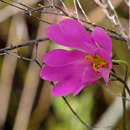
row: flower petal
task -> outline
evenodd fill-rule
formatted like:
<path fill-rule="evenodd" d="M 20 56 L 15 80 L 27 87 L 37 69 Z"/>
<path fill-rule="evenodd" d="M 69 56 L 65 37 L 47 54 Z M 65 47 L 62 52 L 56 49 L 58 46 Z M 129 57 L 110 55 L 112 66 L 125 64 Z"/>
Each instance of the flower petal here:
<path fill-rule="evenodd" d="M 75 20 L 70 19 L 66 19 L 62 21 L 58 24 L 55 24 L 50 26 L 46 29 L 46 33 L 47 35 L 52 41 L 57 43 L 58 44 L 69 47 L 78 49 L 86 51 L 91 54 L 93 49 L 96 45 L 95 44 L 92 40 L 91 36 L 89 34 L 81 24 Z"/>
<path fill-rule="evenodd" d="M 83 84 L 80 85 L 82 86 L 79 86 L 73 90 L 73 96 L 75 96 L 86 86 Z"/>
<path fill-rule="evenodd" d="M 85 84 L 92 84 L 96 82 L 100 77 L 101 79 L 101 75 L 97 72 L 93 70 L 95 69 L 93 69 L 91 64 L 90 64 L 85 68 L 82 78 L 82 82 Z"/>
<path fill-rule="evenodd" d="M 43 67 L 40 73 L 40 77 L 45 80 L 54 81 L 59 81 L 63 80 L 67 78 L 68 79 L 74 78 L 79 76 L 81 77 L 83 73 L 85 68 L 86 68 L 87 63 L 83 61 L 79 62 L 81 61 L 74 63 L 73 64 L 69 64 L 64 66 L 58 67 L 54 67 L 46 65 Z"/>
<path fill-rule="evenodd" d="M 94 40 L 99 46 L 100 47 L 101 47 L 107 52 L 110 57 L 112 56 L 112 43 L 111 39 L 108 34 L 104 31 L 105 30 L 99 27 L 96 27 L 92 33 L 92 36 Z"/>
<path fill-rule="evenodd" d="M 52 89 L 53 96 L 59 97 L 57 96 L 63 96 L 71 93 L 76 87 L 80 87 L 81 85 L 81 77 L 75 77 L 77 78 L 73 78 L 68 80 L 68 79 L 61 81 L 55 85 Z"/>
<path fill-rule="evenodd" d="M 56 67 L 60 66 L 64 66 L 78 61 L 81 60 L 83 61 L 85 56 L 87 55 L 86 53 L 75 50 L 69 50 L 57 49 L 52 51 L 48 53 L 47 53 L 43 60 L 44 63 L 50 66 Z"/>
<path fill-rule="evenodd" d="M 101 74 L 98 73 L 94 71 L 91 64 L 89 64 L 91 63 L 87 64 L 86 69 L 85 67 L 83 74 L 82 75 L 81 82 L 82 80 L 82 85 L 81 86 L 74 89 L 73 97 L 74 96 L 75 96 L 86 86 L 97 82 L 98 79 L 101 78 Z"/>
<path fill-rule="evenodd" d="M 40 74 L 40 77 L 45 80 L 54 81 L 60 81 L 67 78 L 69 79 L 69 78 L 73 77 L 73 74 L 74 76 L 76 72 L 74 71 L 76 71 L 73 66 L 68 65 L 70 66 L 58 67 L 51 67 L 46 65 L 46 66 L 43 67 Z"/>
<path fill-rule="evenodd" d="M 102 76 L 103 77 L 107 87 L 109 84 L 109 77 L 110 69 L 102 68 L 100 69 L 99 70 L 99 71 Z"/>
<path fill-rule="evenodd" d="M 99 55 L 105 59 L 108 63 L 109 64 L 108 68 L 101 68 L 98 70 L 101 76 L 102 78 L 103 76 L 105 83 L 106 81 L 106 86 L 108 86 L 109 76 L 110 71 L 112 67 L 112 60 L 110 56 L 108 55 L 106 51 L 100 48 L 98 48 L 95 53 Z"/>

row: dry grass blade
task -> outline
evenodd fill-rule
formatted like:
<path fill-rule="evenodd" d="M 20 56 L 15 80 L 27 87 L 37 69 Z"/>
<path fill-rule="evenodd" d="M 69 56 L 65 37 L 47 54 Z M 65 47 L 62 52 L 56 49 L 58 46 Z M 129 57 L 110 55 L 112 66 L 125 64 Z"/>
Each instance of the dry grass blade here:
<path fill-rule="evenodd" d="M 0 22 L 2 22 L 12 16 L 18 13 L 23 11 L 23 10 L 15 8 L 11 6 L 8 6 L 2 9 L 0 9 L 0 13 L 1 19 L 0 17 Z M 31 5 L 32 5 L 38 2 L 38 0 L 26 0 L 28 1 L 24 0 L 20 0 L 17 2 L 23 3 L 28 6 Z M 22 6 L 18 6 L 22 8 L 24 7 Z M 15 5 L 15 3 L 10 3 L 13 4 Z M 3 0 L 3 1 L 4 1 L 5 0 Z"/>
<path fill-rule="evenodd" d="M 41 124 L 48 114 L 48 112 L 52 102 L 51 95 L 50 89 L 51 90 L 49 85 L 51 84 L 47 81 L 45 81 L 42 87 L 41 94 L 40 92 L 40 97 L 38 103 L 38 104 L 31 116 L 28 128 L 28 130 L 37 130 Z"/>
<path fill-rule="evenodd" d="M 27 73 L 26 80 L 24 86 L 24 87 L 21 98 L 18 110 L 15 122 L 13 130 L 26 130 L 28 126 L 30 116 L 32 109 L 32 105 L 33 105 L 37 90 L 40 77 L 40 69 L 41 69 L 36 63 L 32 62 L 31 62 L 29 66 L 28 72 Z M 47 50 L 49 45 L 48 42 L 44 43 L 44 45 L 40 44 L 38 48 L 37 57 L 40 61 L 41 62 L 42 62 L 43 54 L 44 56 Z M 44 36 L 44 31 L 47 26 L 47 25 L 41 22 L 39 26 L 39 30 L 37 36 L 37 38 Z M 42 17 L 44 19 L 51 20 L 51 21 L 55 20 L 55 17 L 49 16 L 47 16 L 43 14 Z M 34 48 L 33 53 L 34 58 L 36 56 L 36 52 Z"/>
<path fill-rule="evenodd" d="M 85 18 L 89 23 L 90 21 L 86 13 L 82 7 L 79 0 L 77 0 L 77 2 L 79 6 L 79 8 L 80 8 L 82 12 L 85 17 Z"/>
<path fill-rule="evenodd" d="M 0 127 L 3 126 L 6 119 L 7 112 L 8 108 L 9 101 L 10 99 L 10 95 L 11 93 L 13 80 L 16 66 L 16 62 L 17 58 L 9 55 L 5 55 L 3 62 L 3 65 L 1 75 L 0 96 L 0 107 L 1 105 L 0 110 Z M 10 42 L 11 43 L 15 44 L 20 41 L 22 40 L 20 39 L 26 39 L 24 34 L 26 34 L 26 28 L 24 23 L 23 18 L 22 16 L 14 16 L 11 23 L 10 28 L 10 30 L 8 40 L 8 46 Z M 21 26 L 18 25 L 21 24 Z M 21 28 L 22 26 L 22 30 Z"/>
<path fill-rule="evenodd" d="M 124 0 L 127 6 L 130 7 L 130 0 Z"/>
<path fill-rule="evenodd" d="M 121 102 L 120 97 L 119 99 L 118 96 L 112 104 L 101 117 L 99 121 L 93 126 L 95 127 L 106 126 L 110 126 L 114 127 L 114 126 L 119 120 L 121 118 L 123 114 L 123 108 L 121 107 L 122 103 L 122 100 Z M 130 102 L 127 102 L 126 108 L 128 108 L 126 109 L 130 108 Z M 109 127 L 111 128 L 107 128 L 107 130 L 111 130 L 113 128 Z M 105 129 L 101 129 L 99 130 L 103 130 Z"/>

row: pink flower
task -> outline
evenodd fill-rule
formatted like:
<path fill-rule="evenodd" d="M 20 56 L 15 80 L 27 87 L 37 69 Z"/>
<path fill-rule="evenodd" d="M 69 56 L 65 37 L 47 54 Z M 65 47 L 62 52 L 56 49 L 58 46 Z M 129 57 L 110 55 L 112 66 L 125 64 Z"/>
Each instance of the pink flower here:
<path fill-rule="evenodd" d="M 106 32 L 101 28 L 97 27 L 94 30 L 90 36 L 88 32 L 87 32 L 85 28 L 78 22 L 74 20 L 70 19 L 66 19 L 57 24 L 55 24 L 50 26 L 46 29 L 46 33 L 49 38 L 54 42 L 55 42 L 60 45 L 66 46 L 72 48 L 76 48 L 72 50 L 57 49 L 50 52 L 44 57 L 43 61 L 46 65 L 42 68 L 40 75 L 41 78 L 45 80 L 53 81 L 57 81 L 57 83 L 52 89 L 53 96 L 63 96 L 69 94 L 73 92 L 73 96 L 77 95 L 85 86 L 95 83 L 101 78 L 105 78 L 104 79 L 106 83 L 106 86 L 108 86 L 109 76 L 110 71 L 112 67 L 112 42 L 110 38 Z"/>

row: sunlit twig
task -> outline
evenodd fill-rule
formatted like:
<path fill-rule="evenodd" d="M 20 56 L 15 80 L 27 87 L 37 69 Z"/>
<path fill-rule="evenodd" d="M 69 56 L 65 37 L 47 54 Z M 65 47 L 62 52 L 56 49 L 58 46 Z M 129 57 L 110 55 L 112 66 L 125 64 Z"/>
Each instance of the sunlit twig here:
<path fill-rule="evenodd" d="M 63 1 L 64 0 L 60 0 L 60 1 L 62 4 L 66 12 L 69 13 L 69 11 L 67 7 Z"/>
<path fill-rule="evenodd" d="M 78 19 L 83 22 L 91 25 L 95 27 L 97 26 L 101 27 L 105 29 L 105 31 L 107 31 L 111 33 L 110 35 L 113 39 L 114 38 L 118 40 L 121 40 L 127 42 L 129 41 L 128 38 L 124 37 L 120 34 L 119 35 L 116 31 L 115 33 L 114 31 L 101 26 L 95 24 L 90 22 L 85 21 L 87 20 L 84 21 L 83 19 Z M 52 8 L 54 7 L 51 5 L 43 6 L 43 5 L 40 7 L 29 10 L 29 7 L 25 5 L 25 7 L 28 7 L 28 9 L 22 9 L 23 10 L 25 14 L 30 16 L 34 18 L 39 21 L 44 22 L 48 24 L 53 24 L 49 22 L 41 19 L 33 15 L 32 16 L 32 12 L 36 12 L 40 11 L 44 8 Z M 60 15 L 64 16 L 62 15 L 75 19 L 79 20 L 75 17 L 73 16 L 71 16 L 66 12 L 60 8 L 56 6 L 54 8 L 55 8 L 61 11 L 62 13 L 63 14 L 59 13 L 51 12 L 44 11 L 46 12 L 42 11 L 44 13 L 48 13 L 51 14 L 49 13 L 56 15 Z M 7 4 L 8 4 L 12 6 L 20 9 L 22 8 L 17 7 L 16 5 L 14 6 L 14 5 L 7 2 L 6 3 Z M 86 27 L 88 31 L 92 31 L 92 29 L 91 29 L 87 27 Z M 5 0 L 0 1 L 5 3 L 4 1 Z M 24 5 L 23 2 L 22 5 Z"/>
<path fill-rule="evenodd" d="M 95 0 L 95 1 L 99 6 L 99 7 L 103 9 L 107 16 L 114 24 L 119 30 L 120 32 L 123 36 L 124 37 L 126 37 L 127 38 L 127 42 L 126 42 L 128 46 L 128 49 L 130 47 L 129 40 L 128 39 L 128 35 L 125 30 L 122 26 L 122 24 L 121 24 L 119 19 L 118 16 L 118 15 L 114 7 L 111 2 L 111 0 Z"/>
<path fill-rule="evenodd" d="M 77 4 L 76 0 L 73 0 L 75 10 L 76 16 L 78 20 L 79 21 L 80 21 L 78 11 Z"/>
<path fill-rule="evenodd" d="M 85 18 L 89 23 L 90 21 L 86 14 L 79 1 L 80 0 L 77 0 L 77 2 L 82 12 L 85 17 Z"/>

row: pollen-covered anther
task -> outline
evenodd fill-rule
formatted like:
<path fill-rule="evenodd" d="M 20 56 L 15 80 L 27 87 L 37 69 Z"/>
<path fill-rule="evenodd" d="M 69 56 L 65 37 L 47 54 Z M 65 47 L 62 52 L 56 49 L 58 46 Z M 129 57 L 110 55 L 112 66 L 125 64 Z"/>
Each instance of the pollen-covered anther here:
<path fill-rule="evenodd" d="M 89 59 L 92 63 L 93 68 L 97 73 L 98 71 L 98 69 L 103 68 L 108 68 L 108 62 L 102 57 L 96 54 L 95 57 L 93 57 L 89 55 L 84 58 L 84 61 L 87 62 L 88 62 Z"/>

